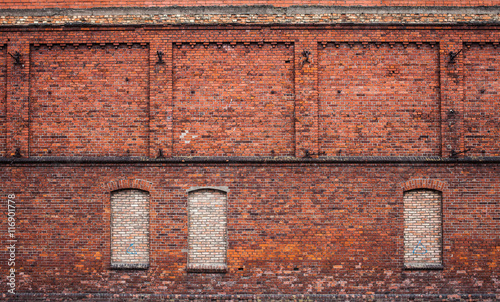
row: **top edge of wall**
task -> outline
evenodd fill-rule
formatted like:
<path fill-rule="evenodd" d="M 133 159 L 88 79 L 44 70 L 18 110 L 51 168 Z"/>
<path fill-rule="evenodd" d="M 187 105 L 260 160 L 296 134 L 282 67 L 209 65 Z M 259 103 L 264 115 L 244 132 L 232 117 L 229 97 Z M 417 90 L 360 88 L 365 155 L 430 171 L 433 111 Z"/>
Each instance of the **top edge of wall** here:
<path fill-rule="evenodd" d="M 2 8 L 5 3 L 0 6 L 0 16 L 91 16 L 114 15 L 224 15 L 228 14 L 233 15 L 311 15 L 334 14 L 443 14 L 450 15 L 473 14 L 480 14 L 491 15 L 500 14 L 500 5 L 484 6 L 336 6 L 306 5 L 283 7 L 268 5 L 219 6 L 176 6 L 154 7 L 116 7 L 60 8 Z"/>

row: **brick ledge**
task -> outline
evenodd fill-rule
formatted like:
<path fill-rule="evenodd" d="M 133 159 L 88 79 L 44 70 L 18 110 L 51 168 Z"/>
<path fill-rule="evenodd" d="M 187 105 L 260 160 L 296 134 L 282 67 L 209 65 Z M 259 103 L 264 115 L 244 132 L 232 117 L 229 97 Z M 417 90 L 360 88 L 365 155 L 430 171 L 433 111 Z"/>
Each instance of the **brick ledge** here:
<path fill-rule="evenodd" d="M 188 264 L 187 269 L 188 272 L 195 273 L 226 273 L 228 270 L 227 265 L 223 264 L 215 264 L 211 265 L 201 264 Z"/>
<path fill-rule="evenodd" d="M 112 264 L 111 265 L 111 269 L 136 269 L 145 270 L 149 268 L 149 264 L 147 263 L 140 263 L 136 264 L 126 263 L 114 263 Z"/>

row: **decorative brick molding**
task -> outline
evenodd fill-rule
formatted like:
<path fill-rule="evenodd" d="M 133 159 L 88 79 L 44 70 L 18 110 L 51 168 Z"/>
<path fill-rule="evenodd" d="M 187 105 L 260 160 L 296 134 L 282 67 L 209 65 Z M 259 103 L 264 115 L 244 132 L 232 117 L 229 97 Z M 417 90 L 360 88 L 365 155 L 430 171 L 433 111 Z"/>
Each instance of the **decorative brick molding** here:
<path fill-rule="evenodd" d="M 440 192 L 434 190 L 424 189 L 418 189 L 405 192 L 404 197 L 404 267 L 407 269 L 442 269 L 442 208 L 441 201 L 442 197 Z"/>
<path fill-rule="evenodd" d="M 119 269 L 146 269 L 149 265 L 149 193 L 144 191 L 131 189 L 125 189 L 112 192 L 111 197 L 111 207 L 112 211 L 111 220 L 111 267 Z"/>
<path fill-rule="evenodd" d="M 227 256 L 227 194 L 223 191 L 205 188 L 189 192 L 188 199 L 189 230 L 188 233 L 188 261 L 187 270 L 190 272 L 227 272 L 226 260 Z"/>
<path fill-rule="evenodd" d="M 439 180 L 433 179 L 412 179 L 402 184 L 402 191 L 405 192 L 410 190 L 419 189 L 430 189 L 440 191 L 444 193 L 447 189 L 447 184 L 444 182 Z"/>
<path fill-rule="evenodd" d="M 118 180 L 112 181 L 104 185 L 104 189 L 106 192 L 110 192 L 123 189 L 138 189 L 149 192 L 153 191 L 153 187 L 152 182 L 146 181 L 147 180 L 135 179 L 120 179 Z"/>

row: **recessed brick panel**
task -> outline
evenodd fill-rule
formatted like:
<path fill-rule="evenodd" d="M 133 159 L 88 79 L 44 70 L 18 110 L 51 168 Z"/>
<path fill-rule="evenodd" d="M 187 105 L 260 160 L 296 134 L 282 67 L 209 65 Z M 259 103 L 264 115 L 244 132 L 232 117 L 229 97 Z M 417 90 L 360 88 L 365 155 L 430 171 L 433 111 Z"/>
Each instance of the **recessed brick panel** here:
<path fill-rule="evenodd" d="M 430 268 L 439 268 L 442 264 L 442 218 L 441 193 L 437 191 L 424 189 L 405 192 L 404 197 L 404 262 L 406 268 L 417 268 L 421 269 Z"/>
<path fill-rule="evenodd" d="M 242 43 L 231 45 L 226 43 L 205 45 L 199 43 L 195 45 L 184 44 L 178 49 L 175 45 L 173 57 L 174 63 L 174 154 L 185 156 L 249 156 L 294 155 L 294 114 L 293 45 L 265 43 L 261 45 L 254 43 L 246 45 Z"/>
<path fill-rule="evenodd" d="M 188 240 L 189 249 L 188 254 L 188 270 L 207 270 L 211 271 L 216 270 L 223 270 L 226 268 L 227 246 L 227 208 L 226 193 L 214 190 L 199 190 L 189 193 L 188 200 L 189 229 Z"/>
<path fill-rule="evenodd" d="M 469 150 L 466 155 L 483 156 L 500 156 L 500 143 L 499 139 L 500 133 L 500 122 L 497 115 L 500 111 L 500 49 L 492 44 L 472 44 L 464 49 L 465 78 L 464 123 L 464 133 L 465 147 Z"/>
<path fill-rule="evenodd" d="M 112 211 L 111 224 L 111 266 L 114 268 L 145 268 L 149 266 L 149 193 L 141 190 L 130 190 L 126 190 L 114 191 L 111 195 L 111 207 Z"/>
<path fill-rule="evenodd" d="M 110 44 L 103 47 L 94 44 L 90 49 L 82 44 L 77 48 L 69 45 L 63 49 L 59 46 L 50 47 L 44 46 L 31 48 L 31 92 L 30 156 L 146 156 L 148 151 L 148 72 L 149 68 L 148 49 L 136 44 L 129 48 L 123 44 L 117 47 Z"/>
<path fill-rule="evenodd" d="M 438 47 L 424 43 L 420 45 L 397 43 L 393 44 L 385 43 L 379 44 L 343 43 L 337 44 L 329 43 L 324 47 L 319 45 L 319 69 L 318 73 L 320 106 L 319 110 L 320 140 L 320 151 L 329 156 L 436 156 L 440 154 L 440 128 Z"/>

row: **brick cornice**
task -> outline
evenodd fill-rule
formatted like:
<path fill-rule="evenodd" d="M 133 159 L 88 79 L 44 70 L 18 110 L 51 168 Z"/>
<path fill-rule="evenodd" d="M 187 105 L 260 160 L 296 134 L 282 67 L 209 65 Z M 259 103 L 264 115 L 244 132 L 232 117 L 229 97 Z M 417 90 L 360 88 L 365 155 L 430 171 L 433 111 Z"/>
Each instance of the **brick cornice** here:
<path fill-rule="evenodd" d="M 400 24 L 411 25 L 442 24 L 446 25 L 459 24 L 479 25 L 484 24 L 500 24 L 500 6 L 480 7 L 444 7 L 438 6 L 420 7 L 402 6 L 404 7 L 310 6 L 276 7 L 271 6 L 199 6 L 195 7 L 146 7 L 69 9 L 9 9 L 0 11 L 0 26 L 39 26 L 110 25 L 219 25 L 223 24 L 250 25 L 301 25 L 364 24 Z"/>

